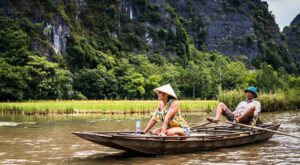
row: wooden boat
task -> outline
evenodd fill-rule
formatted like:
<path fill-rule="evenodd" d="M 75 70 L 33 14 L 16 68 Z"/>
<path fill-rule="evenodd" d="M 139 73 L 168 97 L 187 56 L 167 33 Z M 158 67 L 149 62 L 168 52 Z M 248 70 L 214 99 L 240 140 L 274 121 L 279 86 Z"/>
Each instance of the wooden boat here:
<path fill-rule="evenodd" d="M 87 140 L 104 146 L 127 151 L 131 151 L 143 153 L 148 154 L 173 154 L 210 150 L 218 148 L 236 146 L 253 143 L 270 139 L 274 133 L 272 132 L 261 130 L 253 130 L 248 128 L 244 128 L 235 126 L 213 126 L 209 127 L 204 127 L 194 128 L 192 131 L 191 136 L 187 137 L 183 137 L 179 136 L 175 137 L 162 137 L 154 135 L 144 134 L 136 134 L 133 132 L 74 132 L 74 134 L 82 138 Z M 279 129 L 280 124 L 263 124 L 257 126 L 264 128 L 270 129 L 275 131 Z"/>

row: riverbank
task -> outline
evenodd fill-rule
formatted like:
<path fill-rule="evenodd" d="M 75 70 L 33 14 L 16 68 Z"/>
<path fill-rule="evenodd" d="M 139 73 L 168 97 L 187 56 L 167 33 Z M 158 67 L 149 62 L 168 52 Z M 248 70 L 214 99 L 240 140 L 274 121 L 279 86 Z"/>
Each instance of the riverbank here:
<path fill-rule="evenodd" d="M 139 114 L 137 113 L 148 114 L 154 111 L 158 102 L 157 100 L 47 100 L 45 101 L 36 101 L 14 102 L 0 102 L 0 113 L 11 114 L 19 114 L 32 115 L 39 114 L 43 115 L 52 114 Z M 300 92 L 296 90 L 289 90 L 287 91 L 281 91 L 274 93 L 260 93 L 257 99 L 261 102 L 262 107 L 262 112 L 278 111 L 283 110 L 300 110 Z M 180 108 L 182 112 L 212 112 L 215 108 L 218 102 L 217 100 L 180 100 Z M 218 97 L 218 100 L 225 103 L 230 109 L 234 110 L 236 106 L 240 101 L 245 99 L 244 91 L 233 90 L 231 91 L 221 92 Z"/>
<path fill-rule="evenodd" d="M 43 115 L 52 114 L 111 114 L 122 114 L 145 113 L 150 113 L 154 111 L 157 105 L 158 101 L 154 100 L 120 100 L 116 101 L 108 100 L 85 100 L 81 101 L 75 100 L 61 100 L 53 101 L 50 100 L 46 101 L 37 101 L 15 102 L 0 102 L 0 113 L 20 114 L 31 115 L 39 114 Z M 212 100 L 208 101 L 198 100 L 180 100 L 180 107 L 182 112 L 211 112 L 215 107 L 218 101 Z"/>

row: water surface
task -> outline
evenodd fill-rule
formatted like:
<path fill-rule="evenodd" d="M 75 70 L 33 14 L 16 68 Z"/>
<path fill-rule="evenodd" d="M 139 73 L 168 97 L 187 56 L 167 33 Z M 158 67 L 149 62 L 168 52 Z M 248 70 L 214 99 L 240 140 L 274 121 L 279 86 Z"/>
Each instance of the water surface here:
<path fill-rule="evenodd" d="M 70 115 L 66 116 L 60 115 L 36 116 L 9 115 L 0 115 L 0 164 L 99 164 L 194 164 L 295 164 L 300 164 L 300 139 L 290 137 L 281 135 L 274 135 L 272 139 L 264 142 L 237 147 L 226 148 L 209 151 L 205 151 L 185 154 L 156 156 L 138 155 L 135 153 L 130 153 L 105 147 L 91 143 L 71 134 L 72 132 L 79 131 L 132 131 L 135 127 L 135 118 L 141 118 L 141 127 L 145 127 L 149 118 L 148 116 L 140 117 L 138 115 L 132 116 L 116 115 L 112 116 L 106 115 Z M 300 113 L 296 111 L 291 111 L 287 112 L 263 113 L 262 117 L 264 121 L 274 122 L 274 121 L 282 123 L 279 131 L 295 135 L 300 136 Z M 187 114 L 185 117 L 191 125 L 194 125 L 202 120 L 205 115 L 201 114 Z"/>

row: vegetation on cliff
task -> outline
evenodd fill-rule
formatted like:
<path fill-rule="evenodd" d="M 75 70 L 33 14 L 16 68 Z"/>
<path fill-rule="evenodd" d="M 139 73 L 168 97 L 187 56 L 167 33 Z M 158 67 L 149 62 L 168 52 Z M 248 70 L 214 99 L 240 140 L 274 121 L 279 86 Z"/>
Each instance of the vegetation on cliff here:
<path fill-rule="evenodd" d="M 261 17 L 262 21 L 257 21 L 256 35 L 259 39 L 259 45 L 263 48 L 265 55 L 255 63 L 257 70 L 248 70 L 249 65 L 240 59 L 232 60 L 218 52 L 206 50 L 204 40 L 206 26 L 202 20 L 195 17 L 192 8 L 190 13 L 191 19 L 187 20 L 180 16 L 174 7 L 166 3 L 162 4 L 150 3 L 144 0 L 120 1 L 60 1 L 44 1 L 34 0 L 17 3 L 10 1 L 1 1 L 0 6 L 0 100 L 61 99 L 148 99 L 154 97 L 152 89 L 162 84 L 171 83 L 180 98 L 193 98 L 210 99 L 215 98 L 221 90 L 242 89 L 249 85 L 257 86 L 260 91 L 274 92 L 280 89 L 299 88 L 300 78 L 294 75 L 290 74 L 296 70 L 294 65 L 285 65 L 290 59 L 282 59 L 281 47 L 271 42 L 265 34 L 274 33 L 268 27 L 265 17 L 267 11 L 263 10 L 257 13 L 255 20 Z M 188 31 L 191 26 L 201 30 L 196 33 L 199 40 L 195 41 Z M 58 39 L 55 32 L 60 30 L 63 37 Z M 252 42 L 254 37 L 248 36 L 247 41 Z M 253 4 L 253 8 L 261 9 Z M 242 0 L 235 3 L 244 3 Z M 132 15 L 131 12 L 139 14 Z M 234 8 L 238 9 L 239 4 Z"/>

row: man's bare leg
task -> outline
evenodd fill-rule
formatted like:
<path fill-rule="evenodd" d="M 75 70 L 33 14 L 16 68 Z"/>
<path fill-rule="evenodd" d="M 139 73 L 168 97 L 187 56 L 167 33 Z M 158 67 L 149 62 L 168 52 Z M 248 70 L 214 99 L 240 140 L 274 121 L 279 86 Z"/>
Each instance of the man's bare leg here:
<path fill-rule="evenodd" d="M 214 118 L 207 118 L 208 121 L 214 122 L 218 122 L 220 120 L 221 116 L 226 109 L 228 109 L 228 108 L 224 103 L 220 102 L 221 103 L 218 103 L 215 113 L 216 114 Z"/>

